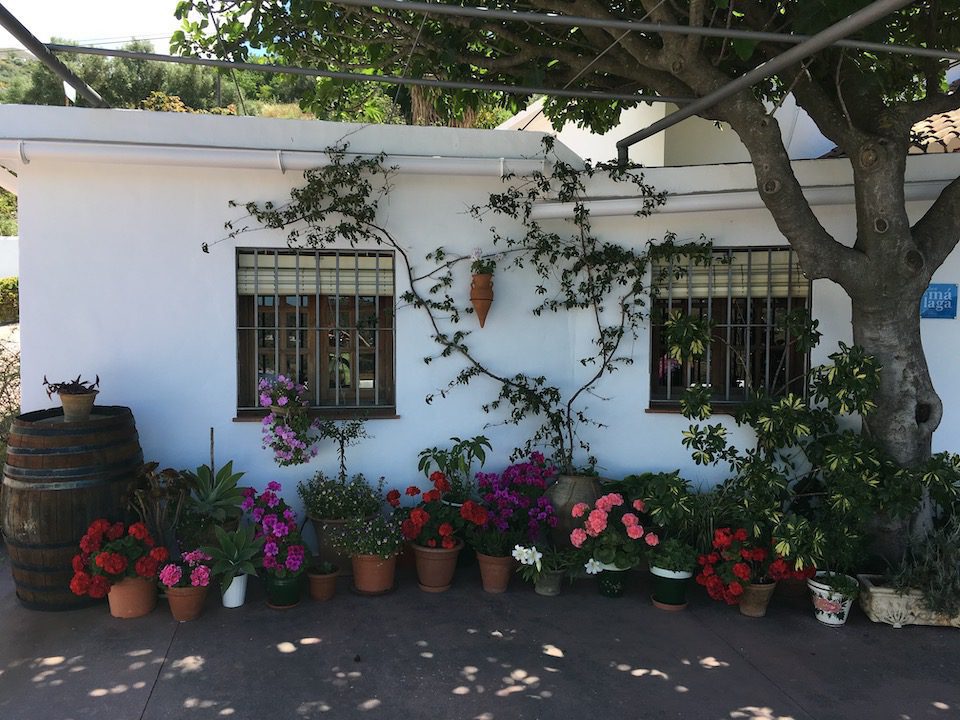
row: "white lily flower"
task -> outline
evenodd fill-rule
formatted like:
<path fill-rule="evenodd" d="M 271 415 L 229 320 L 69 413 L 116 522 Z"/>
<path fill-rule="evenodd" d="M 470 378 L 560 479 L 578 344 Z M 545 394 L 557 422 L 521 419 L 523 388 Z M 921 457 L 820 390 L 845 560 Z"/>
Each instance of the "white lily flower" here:
<path fill-rule="evenodd" d="M 595 559 L 591 558 L 585 564 L 585 570 L 587 574 L 594 575 L 600 573 L 603 569 L 603 565 Z"/>
<path fill-rule="evenodd" d="M 529 564 L 524 561 L 528 552 L 526 548 L 518 544 L 513 548 L 512 554 L 513 558 L 522 564 Z"/>
<path fill-rule="evenodd" d="M 538 572 L 542 570 L 542 566 L 541 562 L 543 555 L 537 548 L 533 547 L 534 548 L 530 548 L 531 558 L 532 562 L 529 564 L 534 564 Z"/>

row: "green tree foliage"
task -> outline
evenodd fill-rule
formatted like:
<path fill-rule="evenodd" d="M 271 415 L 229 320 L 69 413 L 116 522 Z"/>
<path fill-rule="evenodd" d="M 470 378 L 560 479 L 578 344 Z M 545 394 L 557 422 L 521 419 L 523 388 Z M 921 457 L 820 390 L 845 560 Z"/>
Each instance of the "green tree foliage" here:
<path fill-rule="evenodd" d="M 852 299 L 854 339 L 882 366 L 876 409 L 865 421 L 868 432 L 902 465 L 921 465 L 930 457 L 931 439 L 942 417 L 942 404 L 934 389 L 921 342 L 917 304 L 933 275 L 960 240 L 960 179 L 953 180 L 919 220 L 907 215 L 904 195 L 905 163 L 914 124 L 936 113 L 958 108 L 958 96 L 946 86 L 947 60 L 858 50 L 833 46 L 701 112 L 702 117 L 729 123 L 746 147 L 756 170 L 760 195 L 780 230 L 796 250 L 807 277 L 838 282 Z M 264 48 L 289 63 L 445 79 L 593 89 L 703 98 L 794 46 L 786 42 L 747 42 L 672 33 L 481 18 L 463 18 L 376 7 L 350 7 L 313 0 L 182 0 L 176 8 L 185 26 L 173 39 L 175 49 L 243 57 L 253 48 Z M 572 16 L 811 35 L 871 4 L 870 0 L 572 0 L 560 2 L 490 0 L 485 7 L 503 10 L 564 13 Z M 856 226 L 843 231 L 856 236 L 854 247 L 832 236 L 818 220 L 793 169 L 778 122 L 769 110 L 788 92 L 851 161 L 855 186 Z M 862 40 L 952 49 L 960 46 L 960 0 L 912 3 L 854 34 Z M 601 131 L 614 127 L 625 104 L 591 99 L 550 99 L 545 110 L 556 125 L 571 120 Z M 452 106 L 477 106 L 476 93 L 449 93 Z M 207 19 L 214 14 L 222 31 L 222 46 Z"/>
<path fill-rule="evenodd" d="M 17 211 L 17 200 L 15 196 L 5 190 L 0 189 L 0 236 L 15 236 L 18 234 Z M 0 172 L 7 172 L 1 168 L 0 168 Z"/>

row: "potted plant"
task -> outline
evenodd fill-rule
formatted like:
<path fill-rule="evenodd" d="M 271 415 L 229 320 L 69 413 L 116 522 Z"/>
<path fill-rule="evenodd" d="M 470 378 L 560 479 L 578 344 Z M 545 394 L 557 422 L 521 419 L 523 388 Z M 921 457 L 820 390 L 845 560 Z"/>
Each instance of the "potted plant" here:
<path fill-rule="evenodd" d="M 274 453 L 274 461 L 280 466 L 300 465 L 307 462 L 317 455 L 316 441 L 319 423 L 309 417 L 306 398 L 307 390 L 306 386 L 279 374 L 274 380 L 262 379 L 258 385 L 260 406 L 269 408 L 270 412 L 263 418 L 263 448 L 269 447 Z"/>
<path fill-rule="evenodd" d="M 828 626 L 837 627 L 844 625 L 853 602 L 859 594 L 859 584 L 855 578 L 843 573 L 824 570 L 816 572 L 815 577 L 807 579 L 807 583 L 811 592 L 815 615 L 818 621 Z"/>
<path fill-rule="evenodd" d="M 316 561 L 308 567 L 307 573 L 309 593 L 313 600 L 324 601 L 330 600 L 335 595 L 336 587 L 336 580 L 339 573 L 339 567 L 330 561 Z"/>
<path fill-rule="evenodd" d="M 445 498 L 448 502 L 458 504 L 474 497 L 475 489 L 472 480 L 472 468 L 474 461 L 478 461 L 481 469 L 485 463 L 486 451 L 492 449 L 489 439 L 481 434 L 472 438 L 466 439 L 451 437 L 452 446 L 448 448 L 433 447 L 422 450 L 419 455 L 418 468 L 428 480 L 433 472 L 438 471 L 444 474 L 451 487 Z"/>
<path fill-rule="evenodd" d="M 449 491 L 451 486 L 442 472 L 436 471 L 429 476 L 434 488 L 422 493 L 418 486 L 410 485 L 405 492 L 408 497 L 420 498 L 414 507 L 400 507 L 399 491 L 392 491 L 388 496 L 388 501 L 395 509 L 395 516 L 400 520 L 403 537 L 411 543 L 414 554 L 420 588 L 427 592 L 442 592 L 449 589 L 456 567 L 457 557 L 464 544 L 458 536 L 465 522 L 480 525 L 486 520 L 486 512 L 472 500 L 466 501 L 459 509 L 451 504 L 444 502 L 444 495 Z"/>
<path fill-rule="evenodd" d="M 776 552 L 769 541 L 751 539 L 746 529 L 723 527 L 715 530 L 711 553 L 701 555 L 696 559 L 701 568 L 695 582 L 704 586 L 712 599 L 725 601 L 728 605 L 738 605 L 741 614 L 751 617 L 763 617 L 778 580 L 790 577 L 810 577 L 815 570 L 811 565 L 804 565 L 799 569 L 791 566 L 787 559 Z"/>
<path fill-rule="evenodd" d="M 494 298 L 493 283 L 493 275 L 496 263 L 493 257 L 483 255 L 478 247 L 471 256 L 471 276 L 470 297 L 471 303 L 477 315 L 481 328 L 484 327 L 486 318 Z"/>
<path fill-rule="evenodd" d="M 159 464 L 155 462 L 144 463 L 138 471 L 136 480 L 129 489 L 128 504 L 147 527 L 152 537 L 172 554 L 177 554 L 176 529 L 179 524 L 189 491 L 186 481 L 180 472 L 172 468 L 158 470 Z"/>
<path fill-rule="evenodd" d="M 560 593 L 562 580 L 568 574 L 576 559 L 576 553 L 570 549 L 558 549 L 548 544 L 527 546 L 518 544 L 513 548 L 512 557 L 518 562 L 518 572 L 524 580 L 534 583 L 534 589 L 536 593 L 545 596 L 555 596 Z"/>
<path fill-rule="evenodd" d="M 196 620 L 201 614 L 207 595 L 211 572 L 210 564 L 212 557 L 199 549 L 182 554 L 180 561 L 165 564 L 159 571 L 159 582 L 164 586 L 172 615 L 177 622 Z"/>
<path fill-rule="evenodd" d="M 697 564 L 697 551 L 692 545 L 678 538 L 668 538 L 652 549 L 649 560 L 652 579 L 652 602 L 657 608 L 670 611 L 683 610 L 686 606 L 687 586 Z"/>
<path fill-rule="evenodd" d="M 252 526 L 242 526 L 230 533 L 219 526 L 214 526 L 216 543 L 202 548 L 203 552 L 211 557 L 212 571 L 220 583 L 223 607 L 236 608 L 244 604 L 248 576 L 255 575 L 262 562 L 261 555 L 266 538 L 262 536 L 256 536 Z"/>
<path fill-rule="evenodd" d="M 300 535 L 296 514 L 278 494 L 282 489 L 280 483 L 271 481 L 259 496 L 253 488 L 243 489 L 245 500 L 251 501 L 249 512 L 254 524 L 254 536 L 265 539 L 262 550 L 262 575 L 266 591 L 268 606 L 275 609 L 285 609 L 299 604 L 303 585 L 303 574 L 306 569 L 306 550 Z"/>
<path fill-rule="evenodd" d="M 74 575 L 70 583 L 70 589 L 75 595 L 96 598 L 108 597 L 111 615 L 118 618 L 133 618 L 145 615 L 153 610 L 157 601 L 157 577 L 160 564 L 166 562 L 169 556 L 165 547 L 157 546 L 144 523 L 138 522 L 128 526 L 121 522 L 112 523 L 105 519 L 97 519 L 90 526 L 80 542 L 80 552 L 72 560 Z"/>
<path fill-rule="evenodd" d="M 99 378 L 98 374 L 93 382 L 80 380 L 82 376 L 78 375 L 77 379 L 52 383 L 44 376 L 43 381 L 48 397 L 52 398 L 52 394 L 58 394 L 63 408 L 64 422 L 79 422 L 89 420 L 96 397 L 99 391 Z"/>
<path fill-rule="evenodd" d="M 404 541 L 398 518 L 392 515 L 388 516 L 377 514 L 371 518 L 356 518 L 349 522 L 335 537 L 334 541 L 339 549 L 350 556 L 353 572 L 353 591 L 363 595 L 379 595 L 391 591 L 394 587 L 397 558 Z"/>
<path fill-rule="evenodd" d="M 900 563 L 889 576 L 862 574 L 858 576 L 861 588 L 860 605 L 871 621 L 887 623 L 897 628 L 910 624 L 960 627 L 960 517 L 954 517 L 921 540 L 912 542 Z"/>
<path fill-rule="evenodd" d="M 581 561 L 585 559 L 584 568 L 587 574 L 597 575 L 601 594 L 610 597 L 621 597 L 625 590 L 625 572 L 638 564 L 645 548 L 657 546 L 660 536 L 642 524 L 645 507 L 641 499 L 628 503 L 621 493 L 611 492 L 598 498 L 592 506 L 584 502 L 576 504 L 571 512 L 572 517 L 578 520 L 578 525 L 571 531 L 570 540 L 574 548 L 578 549 Z"/>
<path fill-rule="evenodd" d="M 545 542 L 547 531 L 557 526 L 557 518 L 550 500 L 544 495 L 546 488 L 546 474 L 538 463 L 525 462 L 511 465 L 501 473 L 477 473 L 476 478 L 480 507 L 464 526 L 467 543 L 477 552 L 484 591 L 498 593 L 506 590 L 514 566 L 513 549 L 520 543 Z"/>
<path fill-rule="evenodd" d="M 177 535 L 180 542 L 187 547 L 212 543 L 214 539 L 213 526 L 220 525 L 229 530 L 235 529 L 243 512 L 242 503 L 244 499 L 237 482 L 244 476 L 243 472 L 233 473 L 232 460 L 215 472 L 210 465 L 202 465 L 194 472 L 182 470 L 181 475 L 188 489 L 177 527 Z"/>

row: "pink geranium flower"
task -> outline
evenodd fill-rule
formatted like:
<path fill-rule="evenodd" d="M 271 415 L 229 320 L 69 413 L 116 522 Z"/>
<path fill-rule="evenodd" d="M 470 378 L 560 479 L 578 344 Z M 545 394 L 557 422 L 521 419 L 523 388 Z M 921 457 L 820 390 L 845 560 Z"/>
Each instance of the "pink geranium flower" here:
<path fill-rule="evenodd" d="M 572 516 L 578 518 L 583 516 L 585 512 L 589 509 L 589 505 L 584 502 L 579 502 L 572 507 L 571 514 Z"/>
<path fill-rule="evenodd" d="M 638 525 L 634 524 L 626 527 L 627 536 L 634 540 L 639 539 L 643 536 L 643 529 Z"/>
<path fill-rule="evenodd" d="M 638 525 L 639 521 L 638 517 L 632 513 L 625 513 L 622 517 L 622 522 L 627 528 Z"/>
<path fill-rule="evenodd" d="M 571 533 L 570 538 L 572 545 L 577 548 L 580 548 L 586 540 L 588 536 L 586 531 L 581 528 L 575 528 Z"/>
<path fill-rule="evenodd" d="M 653 547 L 659 544 L 659 540 L 658 536 L 654 533 L 650 533 L 645 537 L 646 542 L 649 546 Z"/>

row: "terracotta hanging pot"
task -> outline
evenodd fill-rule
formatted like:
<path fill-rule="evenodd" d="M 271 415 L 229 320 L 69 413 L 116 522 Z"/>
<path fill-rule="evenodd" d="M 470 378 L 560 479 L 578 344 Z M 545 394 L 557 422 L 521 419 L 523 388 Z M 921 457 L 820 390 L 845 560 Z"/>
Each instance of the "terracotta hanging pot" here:
<path fill-rule="evenodd" d="M 740 600 L 739 607 L 740 613 L 746 616 L 753 617 L 761 617 L 765 616 L 766 611 L 777 584 L 775 581 L 770 583 L 751 583 L 744 586 L 744 590 Z"/>
<path fill-rule="evenodd" d="M 459 541 L 454 548 L 431 548 L 413 543 L 419 586 L 424 592 L 443 592 L 449 589 L 456 569 L 457 558 L 464 542 Z"/>
<path fill-rule="evenodd" d="M 108 600 L 110 612 L 113 617 L 126 619 L 135 618 L 147 615 L 157 606 L 157 587 L 155 579 L 146 579 L 139 577 L 128 577 L 112 585 L 108 593 Z"/>
<path fill-rule="evenodd" d="M 515 560 L 510 556 L 490 556 L 477 552 L 476 557 L 480 568 L 483 591 L 490 593 L 502 593 L 506 591 L 514 568 Z"/>
<path fill-rule="evenodd" d="M 493 274 L 473 274 L 470 289 L 470 299 L 478 318 L 481 328 L 484 326 L 487 315 L 494 299 L 493 282 Z"/>
<path fill-rule="evenodd" d="M 208 591 L 208 587 L 190 587 L 169 587 L 165 589 L 171 613 L 175 621 L 182 622 L 196 620 L 202 612 Z"/>
<path fill-rule="evenodd" d="M 397 556 L 393 555 L 388 558 L 383 558 L 377 555 L 355 555 L 350 558 L 352 564 L 353 578 L 353 591 L 362 595 L 379 595 L 389 592 L 393 589 L 397 562 Z"/>

